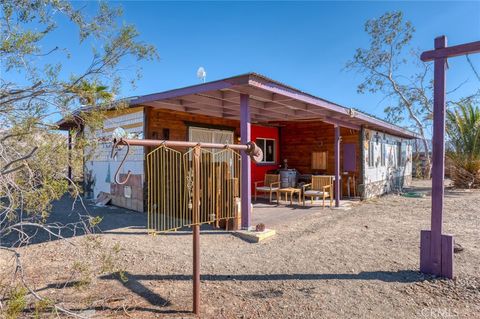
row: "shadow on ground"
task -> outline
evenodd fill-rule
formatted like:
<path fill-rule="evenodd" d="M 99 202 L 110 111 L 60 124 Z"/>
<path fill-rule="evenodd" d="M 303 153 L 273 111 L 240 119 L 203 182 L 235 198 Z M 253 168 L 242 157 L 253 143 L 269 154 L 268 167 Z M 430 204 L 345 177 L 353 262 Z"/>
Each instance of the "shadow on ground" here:
<path fill-rule="evenodd" d="M 357 274 L 270 274 L 235 274 L 229 275 L 205 274 L 201 275 L 201 281 L 276 281 L 299 280 L 377 280 L 385 282 L 412 283 L 428 279 L 425 274 L 411 270 L 401 270 L 399 271 L 383 271 L 361 272 Z M 133 274 L 125 273 L 129 281 L 139 281 L 150 280 L 154 281 L 165 280 L 191 280 L 193 276 L 187 275 L 151 275 Z M 109 274 L 100 277 L 100 279 L 109 280 L 120 280 L 116 274 Z"/>
<path fill-rule="evenodd" d="M 429 279 L 424 275 L 414 270 L 402 270 L 400 271 L 383 271 L 361 272 L 357 274 L 238 274 L 227 275 L 207 274 L 201 275 L 201 281 L 270 281 L 307 280 L 311 281 L 320 280 L 376 280 L 386 282 L 412 283 Z M 124 284 L 117 274 L 110 274 L 101 276 L 100 279 L 107 280 L 117 280 L 123 283 L 126 288 L 143 298 L 151 304 L 163 307 L 171 305 L 170 301 L 166 300 L 145 286 L 141 281 L 188 281 L 192 280 L 192 276 L 188 275 L 154 275 L 132 274 L 127 272 L 125 275 L 129 280 Z"/>
<path fill-rule="evenodd" d="M 234 282 L 239 281 L 271 281 L 306 280 L 310 281 L 321 280 L 376 280 L 385 282 L 412 283 L 432 278 L 413 270 L 401 270 L 399 271 L 380 271 L 362 272 L 355 274 L 238 274 L 227 275 L 207 274 L 201 275 L 201 281 L 230 281 Z M 126 272 L 125 275 L 128 280 L 124 282 L 116 272 L 98 277 L 103 280 L 115 280 L 119 282 L 127 289 L 131 292 L 139 296 L 153 306 L 161 308 L 172 306 L 171 302 L 153 291 L 141 282 L 146 281 L 188 281 L 192 280 L 192 276 L 188 275 L 155 275 L 133 274 Z M 189 314 L 189 311 L 164 309 L 141 307 L 135 307 L 135 311 L 139 311 L 170 314 L 179 313 Z M 50 284 L 37 290 L 37 292 L 50 289 L 59 289 L 75 286 L 76 282 L 69 282 L 67 283 L 58 283 Z M 85 309 L 69 309 L 74 311 L 99 310 L 117 310 L 119 309 L 102 306 L 98 307 Z M 261 292 L 253 292 L 254 295 Z"/>
<path fill-rule="evenodd" d="M 80 222 L 83 216 L 89 215 L 93 217 L 100 217 L 102 220 L 95 230 L 96 233 L 103 232 L 109 232 L 115 230 L 122 229 L 127 230 L 124 232 L 120 231 L 116 234 L 147 234 L 146 228 L 147 222 L 147 214 L 133 211 L 113 206 L 95 206 L 92 201 L 84 201 L 83 203 L 79 200 L 74 201 L 69 195 L 65 195 L 59 200 L 52 203 L 52 210 L 45 224 L 53 224 L 68 225 L 60 233 L 62 237 L 69 238 L 74 236 L 85 235 L 85 227 L 73 227 L 73 224 Z M 26 233 L 33 236 L 29 243 L 35 244 L 58 239 L 58 238 L 44 230 L 36 227 L 27 226 L 22 230 Z M 8 236 L 4 237 L 1 244 L 4 246 L 10 246 L 15 244 L 18 238 L 18 233 L 13 233 Z M 55 234 L 58 231 L 54 230 Z"/>

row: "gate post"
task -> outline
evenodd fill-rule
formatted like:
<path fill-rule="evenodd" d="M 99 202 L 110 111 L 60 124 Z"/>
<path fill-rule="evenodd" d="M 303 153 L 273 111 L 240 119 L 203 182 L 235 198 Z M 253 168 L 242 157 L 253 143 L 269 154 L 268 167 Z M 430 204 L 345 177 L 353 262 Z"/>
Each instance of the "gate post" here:
<path fill-rule="evenodd" d="M 200 163 L 201 151 L 200 147 L 196 146 L 193 151 L 193 168 L 194 172 L 193 177 L 193 212 L 192 216 L 193 232 L 193 312 L 195 315 L 199 315 L 200 309 L 200 240 L 200 178 Z"/>
<path fill-rule="evenodd" d="M 249 155 L 245 152 L 241 152 L 241 222 L 242 229 L 249 229 L 251 225 L 251 160 Z M 250 109 L 249 111 L 249 94 L 240 94 L 240 106 L 241 118 L 240 122 L 241 138 L 241 143 L 246 144 L 250 142 L 251 136 Z"/>

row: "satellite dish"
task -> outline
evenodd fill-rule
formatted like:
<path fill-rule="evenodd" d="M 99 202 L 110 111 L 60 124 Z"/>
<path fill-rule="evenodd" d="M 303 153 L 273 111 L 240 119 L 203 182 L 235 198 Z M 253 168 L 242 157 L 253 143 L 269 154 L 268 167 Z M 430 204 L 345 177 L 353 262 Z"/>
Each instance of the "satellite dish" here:
<path fill-rule="evenodd" d="M 199 67 L 197 71 L 197 78 L 198 78 L 205 83 L 206 75 L 207 75 L 205 70 L 204 67 Z"/>
<path fill-rule="evenodd" d="M 112 138 L 115 139 L 119 139 L 127 137 L 127 132 L 121 127 L 116 127 L 112 134 Z"/>

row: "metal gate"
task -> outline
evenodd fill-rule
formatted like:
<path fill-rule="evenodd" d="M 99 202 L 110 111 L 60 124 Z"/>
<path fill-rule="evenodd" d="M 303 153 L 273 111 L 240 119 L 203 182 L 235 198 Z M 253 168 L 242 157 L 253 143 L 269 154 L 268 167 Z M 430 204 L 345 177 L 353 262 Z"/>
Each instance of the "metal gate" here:
<path fill-rule="evenodd" d="M 240 195 L 241 158 L 239 153 L 229 148 L 212 151 L 196 146 L 185 152 L 181 152 L 163 145 L 148 153 L 147 159 L 148 219 L 148 229 L 155 232 L 175 230 L 185 226 L 189 226 L 215 222 L 217 227 L 220 220 L 237 218 L 240 204 Z"/>

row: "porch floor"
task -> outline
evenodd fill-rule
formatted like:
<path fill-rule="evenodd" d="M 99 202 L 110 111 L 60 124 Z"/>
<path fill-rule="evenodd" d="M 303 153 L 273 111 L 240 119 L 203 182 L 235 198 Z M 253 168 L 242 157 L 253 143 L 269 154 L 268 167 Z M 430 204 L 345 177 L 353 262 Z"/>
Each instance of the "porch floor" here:
<path fill-rule="evenodd" d="M 303 204 L 299 204 L 294 201 L 292 206 L 289 202 L 281 201 L 278 206 L 275 201 L 269 204 L 268 199 L 259 199 L 253 203 L 252 220 L 252 226 L 262 223 L 266 225 L 267 228 L 274 229 L 278 226 L 283 226 L 297 220 L 302 217 L 316 213 L 324 212 L 326 214 L 334 214 L 337 209 L 346 210 L 360 203 L 360 199 L 355 198 L 340 200 L 340 207 L 338 208 L 333 207 L 332 210 L 329 206 L 330 202 L 326 200 L 326 207 L 322 208 L 322 201 L 314 201 L 313 205 L 308 201 L 304 207 Z"/>

